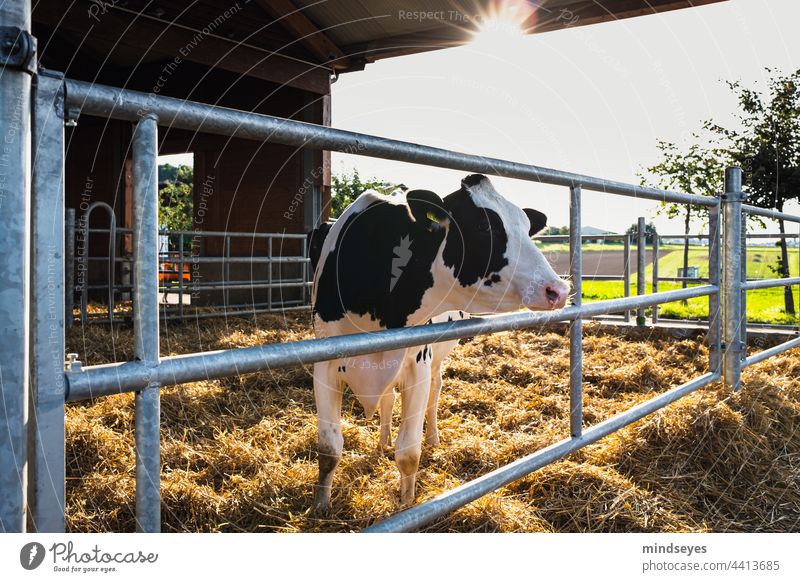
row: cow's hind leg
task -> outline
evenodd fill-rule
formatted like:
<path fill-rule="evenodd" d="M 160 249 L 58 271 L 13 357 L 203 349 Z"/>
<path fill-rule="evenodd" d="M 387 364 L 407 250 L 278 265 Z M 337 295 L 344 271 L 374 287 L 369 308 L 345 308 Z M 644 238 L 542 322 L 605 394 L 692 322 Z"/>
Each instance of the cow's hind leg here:
<path fill-rule="evenodd" d="M 421 445 L 424 419 L 431 383 L 431 362 L 429 346 L 425 346 L 426 356 L 421 358 L 418 363 L 415 358 L 408 358 L 406 363 L 407 369 L 401 388 L 402 414 L 400 427 L 396 442 L 395 459 L 401 475 L 400 488 L 400 498 L 402 506 L 408 506 L 413 503 L 415 496 L 415 485 L 421 452 Z"/>
<path fill-rule="evenodd" d="M 432 369 L 431 380 L 431 386 L 427 405 L 426 416 L 426 427 L 425 431 L 427 444 L 434 447 L 438 447 L 440 443 L 438 431 L 438 403 L 442 385 L 441 361 Z"/>
<path fill-rule="evenodd" d="M 331 489 L 334 472 L 341 458 L 343 445 L 343 437 L 341 427 L 341 411 L 342 397 L 344 385 L 338 375 L 333 372 L 334 368 L 330 362 L 321 362 L 314 364 L 313 381 L 318 420 L 318 450 L 319 476 L 316 491 L 314 508 L 319 513 L 327 513 L 330 507 Z"/>
<path fill-rule="evenodd" d="M 381 399 L 379 408 L 380 424 L 379 447 L 379 452 L 384 453 L 391 447 L 391 431 L 392 413 L 396 397 L 394 389 L 392 386 Z"/>

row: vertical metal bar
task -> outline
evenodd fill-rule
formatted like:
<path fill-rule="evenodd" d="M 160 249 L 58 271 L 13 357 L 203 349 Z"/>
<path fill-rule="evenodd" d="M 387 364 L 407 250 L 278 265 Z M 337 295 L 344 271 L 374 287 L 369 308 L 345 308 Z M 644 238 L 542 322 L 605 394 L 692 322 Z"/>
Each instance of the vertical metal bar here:
<path fill-rule="evenodd" d="M 722 293 L 723 343 L 723 377 L 726 385 L 737 392 L 740 386 L 741 358 L 740 334 L 741 318 L 741 227 L 742 213 L 741 168 L 733 167 L 725 170 L 725 192 L 722 198 L 723 237 L 722 248 L 722 264 L 723 270 Z"/>
<path fill-rule="evenodd" d="M 0 72 L 0 139 L 2 143 L 0 194 L 0 283 L 0 532 L 25 532 L 27 493 L 26 466 L 28 450 L 29 339 L 29 259 L 30 241 L 28 233 L 30 204 L 30 113 L 31 75 L 9 65 Z M 26 36 L 30 28 L 31 0 L 0 3 L 0 25 L 20 28 Z M 0 47 L 5 55 L 11 54 L 11 46 Z"/>
<path fill-rule="evenodd" d="M 179 308 L 178 306 L 179 318 L 182 320 L 184 316 L 184 309 L 183 305 L 184 289 L 184 234 L 181 232 L 178 237 L 179 278 L 178 299 Z"/>
<path fill-rule="evenodd" d="M 652 254 L 652 293 L 657 293 L 659 288 L 659 275 L 658 264 L 660 240 L 658 234 L 655 230 L 653 233 Z M 652 305 L 652 323 L 657 325 L 658 319 L 659 305 Z"/>
<path fill-rule="evenodd" d="M 630 297 L 630 259 L 631 235 L 627 233 L 624 239 L 623 276 L 623 289 L 624 297 Z M 624 313 L 624 322 L 630 322 L 630 310 L 626 310 Z"/>
<path fill-rule="evenodd" d="M 269 261 L 267 262 L 268 268 L 268 309 L 272 309 L 273 305 L 273 291 L 272 287 L 273 281 L 273 237 L 270 235 L 268 238 L 268 257 Z"/>
<path fill-rule="evenodd" d="M 305 263 L 301 263 L 301 271 L 302 275 L 301 278 L 303 282 L 302 295 L 303 304 L 307 304 L 310 302 L 309 291 L 307 284 L 309 280 L 309 271 L 310 267 L 309 263 L 303 262 Z M 302 241 L 302 257 L 308 257 L 308 239 L 304 238 Z"/>
<path fill-rule="evenodd" d="M 714 372 L 719 370 L 721 359 L 720 353 L 721 335 L 721 323 L 720 312 L 721 298 L 720 293 L 709 294 L 709 328 L 707 337 L 709 353 L 709 371 Z M 709 271 L 709 284 L 720 286 L 720 206 L 709 208 L 709 253 L 708 257 Z"/>
<path fill-rule="evenodd" d="M 65 211 L 65 318 L 65 327 L 70 328 L 73 324 L 74 296 L 75 286 L 74 279 L 75 257 L 75 208 L 67 208 Z"/>
<path fill-rule="evenodd" d="M 109 225 L 109 250 L 108 255 L 109 259 L 107 279 L 108 277 L 108 316 L 110 325 L 113 325 L 114 298 L 115 263 L 116 255 L 116 217 L 113 208 L 109 207 L 110 224 Z"/>
<path fill-rule="evenodd" d="M 224 275 L 223 275 L 225 284 L 224 297 L 225 304 L 226 306 L 230 305 L 228 285 L 230 282 L 230 262 L 229 260 L 231 256 L 231 238 L 225 235 L 224 240 L 225 255 L 226 259 L 224 266 Z"/>
<path fill-rule="evenodd" d="M 741 257 L 740 280 L 743 285 L 747 280 L 747 214 L 743 209 L 741 220 Z M 741 359 L 744 360 L 747 356 L 747 302 L 746 291 L 742 288 L 741 295 L 740 337 L 741 345 Z"/>
<path fill-rule="evenodd" d="M 33 137 L 32 196 L 32 256 L 31 401 L 31 443 L 29 477 L 29 529 L 40 532 L 63 532 L 65 525 L 65 438 L 64 415 L 65 391 L 64 369 L 65 349 L 64 326 L 64 221 L 64 101 L 63 80 L 59 77 L 40 74 L 36 81 L 32 122 Z"/>
<path fill-rule="evenodd" d="M 88 209 L 82 215 L 80 225 L 80 229 L 82 246 L 80 248 L 81 257 L 79 263 L 79 267 L 81 271 L 80 297 L 80 315 L 81 325 L 84 326 L 88 323 L 88 290 L 89 280 L 88 276 L 89 228 L 89 214 Z"/>
<path fill-rule="evenodd" d="M 644 217 L 639 217 L 637 225 L 637 295 L 644 295 L 646 290 L 645 272 L 646 232 L 646 225 Z M 645 308 L 641 307 L 637 309 L 637 316 L 636 320 L 637 326 L 644 326 L 646 321 L 645 318 Z"/>
<path fill-rule="evenodd" d="M 570 433 L 573 438 L 579 437 L 582 433 L 582 410 L 583 406 L 582 379 L 582 317 L 576 317 L 570 325 Z M 570 251 L 570 272 L 573 290 L 573 305 L 581 306 L 582 300 L 582 284 L 581 187 L 577 185 L 570 188 L 570 225 L 569 229 Z"/>
<path fill-rule="evenodd" d="M 132 193 L 133 219 L 133 240 L 135 257 L 134 270 L 134 307 L 133 312 L 135 357 L 149 367 L 157 367 L 159 358 L 158 267 L 158 220 L 157 163 L 157 122 L 154 116 L 146 115 L 135 126 L 132 145 L 133 155 Z M 144 389 L 137 392 L 135 398 L 136 499 L 136 530 L 142 532 L 159 532 L 160 525 L 160 405 L 158 384 L 154 382 Z"/>

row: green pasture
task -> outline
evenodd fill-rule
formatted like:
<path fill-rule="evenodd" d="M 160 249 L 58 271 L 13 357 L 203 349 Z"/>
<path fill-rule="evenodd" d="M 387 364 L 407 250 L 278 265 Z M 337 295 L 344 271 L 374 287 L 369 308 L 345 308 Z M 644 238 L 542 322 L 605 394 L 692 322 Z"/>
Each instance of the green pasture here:
<path fill-rule="evenodd" d="M 780 324 L 797 324 L 797 318 L 784 312 L 784 287 L 750 291 L 747 294 L 747 309 L 748 319 L 753 322 Z M 749 279 L 763 279 L 780 277 L 769 266 L 776 266 L 781 250 L 777 247 L 747 247 L 747 273 Z M 684 319 L 708 318 L 708 297 L 702 297 L 660 306 L 660 316 Z M 624 297 L 623 281 L 583 281 L 583 299 L 588 302 Z M 672 245 L 665 249 L 671 251 L 659 259 L 659 276 L 664 277 L 676 277 L 677 269 L 683 265 L 683 249 L 678 245 Z M 708 277 L 707 247 L 690 247 L 689 258 L 689 265 L 699 267 L 700 277 Z M 797 277 L 800 270 L 798 263 L 798 248 L 789 248 L 790 276 Z M 681 289 L 681 283 L 661 281 L 659 285 L 659 291 Z M 648 264 L 645 275 L 646 279 L 646 292 L 652 292 L 652 264 Z M 636 295 L 637 279 L 634 265 L 632 265 L 631 284 L 631 294 Z M 796 314 L 800 311 L 798 287 L 793 287 L 793 296 Z M 648 260 L 652 257 L 648 251 Z M 589 253 L 587 244 L 585 251 Z"/>

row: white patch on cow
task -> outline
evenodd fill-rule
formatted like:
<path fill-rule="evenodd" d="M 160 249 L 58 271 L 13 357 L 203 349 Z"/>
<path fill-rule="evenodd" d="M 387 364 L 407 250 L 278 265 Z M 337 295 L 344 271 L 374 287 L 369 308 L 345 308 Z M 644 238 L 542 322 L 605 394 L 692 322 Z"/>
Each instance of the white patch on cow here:
<path fill-rule="evenodd" d="M 500 282 L 487 287 L 481 279 L 474 285 L 464 288 L 455 279 L 454 268 L 444 265 L 441 251 L 434 262 L 434 278 L 435 282 L 452 280 L 452 284 L 442 291 L 446 298 L 441 301 L 441 306 L 447 309 L 463 309 L 474 313 L 511 311 L 523 307 L 536 310 L 545 310 L 564 306 L 569 290 L 568 284 L 559 277 L 529 236 L 530 220 L 523 210 L 500 195 L 488 179 L 484 178 L 477 184 L 467 188 L 476 206 L 496 212 L 502 221 L 507 237 L 507 246 L 504 255 L 508 264 L 499 271 Z M 545 291 L 548 287 L 557 292 L 559 299 L 556 303 L 548 299 Z"/>

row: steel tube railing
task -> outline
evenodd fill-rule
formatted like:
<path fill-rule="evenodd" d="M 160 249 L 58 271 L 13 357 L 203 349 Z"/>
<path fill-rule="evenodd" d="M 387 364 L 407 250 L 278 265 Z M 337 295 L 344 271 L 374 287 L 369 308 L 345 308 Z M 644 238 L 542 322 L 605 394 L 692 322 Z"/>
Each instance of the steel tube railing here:
<path fill-rule="evenodd" d="M 587 429 L 579 437 L 566 439 L 538 451 L 446 492 L 430 500 L 410 508 L 364 530 L 367 533 L 386 533 L 415 531 L 429 524 L 452 511 L 527 475 L 624 427 L 719 379 L 719 373 L 709 373 L 681 385 L 645 402 L 635 406 L 620 414 Z"/>
<path fill-rule="evenodd" d="M 800 216 L 790 214 L 772 209 L 767 209 L 755 206 L 744 204 L 742 204 L 742 210 L 748 214 L 779 220 L 791 222 L 800 223 Z"/>
<path fill-rule="evenodd" d="M 24 532 L 27 501 L 26 469 L 28 454 L 29 345 L 30 333 L 29 310 L 31 304 L 28 277 L 30 265 L 30 242 L 28 228 L 30 193 L 30 125 L 31 75 L 19 67 L 3 67 L 0 77 L 0 133 L 3 137 L 3 175 L 0 184 L 0 196 L 3 220 L 0 232 L 0 328 L 0 417 L 0 532 Z M 25 38 L 11 38 L 16 42 L 29 38 L 31 6 L 30 0 L 0 3 L 0 25 L 19 29 Z M 2 49 L 10 56 L 14 46 Z"/>
<path fill-rule="evenodd" d="M 67 107 L 79 109 L 83 114 L 133 121 L 138 120 L 143 113 L 150 112 L 157 114 L 162 124 L 173 128 L 281 144 L 304 148 L 327 150 L 464 171 L 482 173 L 570 187 L 580 184 L 583 189 L 666 202 L 688 203 L 703 206 L 715 206 L 716 200 L 706 197 L 656 189 L 520 163 L 457 152 L 266 115 L 239 111 L 217 106 L 162 96 L 155 99 L 146 93 L 117 88 L 71 79 L 67 81 Z"/>
<path fill-rule="evenodd" d="M 75 226 L 76 214 L 74 208 L 65 208 L 65 245 L 64 249 L 65 259 L 65 327 L 69 328 L 73 325 L 74 295 L 75 287 L 74 274 L 75 264 L 74 260 L 75 256 Z"/>
<path fill-rule="evenodd" d="M 159 360 L 158 266 L 158 228 L 157 121 L 153 115 L 145 115 L 135 126 L 132 139 L 133 161 L 133 240 L 135 257 L 134 270 L 133 322 L 134 330 L 134 356 L 146 372 L 145 382 L 137 388 L 135 399 L 136 504 L 136 530 L 140 532 L 160 532 L 160 393 L 158 380 L 148 376 L 158 368 Z"/>
<path fill-rule="evenodd" d="M 32 449 L 30 453 L 29 477 L 31 494 L 29 501 L 30 529 L 40 532 L 61 533 L 65 528 L 65 390 L 64 367 L 65 349 L 64 236 L 64 153 L 63 82 L 60 77 L 39 74 L 34 93 L 32 193 L 32 234 L 36 244 L 32 245 L 32 310 L 31 417 Z"/>
<path fill-rule="evenodd" d="M 722 198 L 721 208 L 724 222 L 722 249 L 722 272 L 723 366 L 723 377 L 726 385 L 737 391 L 740 385 L 741 345 L 741 258 L 742 207 L 741 168 L 728 168 L 725 172 L 725 193 Z"/>
<path fill-rule="evenodd" d="M 644 217 L 639 217 L 637 225 L 637 294 L 640 296 L 644 295 L 646 291 L 645 269 L 646 261 L 645 253 L 646 245 L 646 225 Z M 636 320 L 637 326 L 644 326 L 646 322 L 645 317 L 645 308 L 640 306 L 637 311 L 637 316 Z"/>
<path fill-rule="evenodd" d="M 790 286 L 791 285 L 800 284 L 800 277 L 794 277 L 790 278 L 781 278 L 757 280 L 750 280 L 743 283 L 742 288 L 747 291 L 759 289 Z"/>
<path fill-rule="evenodd" d="M 630 297 L 630 257 L 631 236 L 626 234 L 623 243 L 623 297 Z M 630 322 L 630 311 L 626 310 L 623 314 L 623 318 L 625 322 Z"/>
<path fill-rule="evenodd" d="M 67 398 L 69 402 L 142 389 L 151 381 L 164 386 L 284 367 L 426 344 L 529 327 L 573 319 L 579 316 L 586 318 L 646 306 L 703 296 L 720 291 L 716 286 L 701 286 L 649 295 L 616 299 L 569 307 L 557 311 L 535 312 L 522 312 L 444 323 L 310 340 L 168 357 L 164 357 L 156 368 L 151 368 L 138 361 L 87 367 L 78 372 L 67 372 L 68 387 Z"/>
<path fill-rule="evenodd" d="M 800 338 L 794 338 L 794 339 L 784 342 L 778 345 L 764 350 L 746 358 L 742 363 L 742 368 L 747 367 L 794 348 L 800 347 Z"/>
<path fill-rule="evenodd" d="M 570 349 L 570 433 L 572 437 L 580 436 L 582 431 L 583 409 L 582 362 L 582 317 L 578 314 L 571 322 L 569 331 Z M 570 189 L 570 233 L 576 233 L 570 236 L 570 271 L 573 293 L 572 304 L 578 308 L 582 307 L 582 242 L 579 234 L 582 228 L 581 209 L 581 186 L 575 186 Z"/>
<path fill-rule="evenodd" d="M 89 224 L 92 212 L 97 208 L 105 209 L 109 217 L 109 248 L 107 260 L 108 264 L 108 289 L 107 308 L 110 319 L 113 315 L 114 307 L 114 289 L 116 254 L 116 216 L 113 208 L 107 203 L 100 201 L 96 201 L 88 205 L 80 220 L 83 243 L 81 251 L 81 262 L 84 268 L 84 281 L 81 287 L 81 322 L 86 324 L 88 305 L 88 264 L 90 260 L 105 260 L 101 257 L 89 257 Z"/>
<path fill-rule="evenodd" d="M 650 292 L 657 293 L 659 289 L 659 271 L 658 267 L 659 259 L 659 243 L 660 243 L 658 234 L 654 231 L 653 235 L 652 252 L 652 288 Z M 659 308 L 657 304 L 651 307 L 652 313 L 652 322 L 654 325 L 658 323 Z"/>
<path fill-rule="evenodd" d="M 708 303 L 709 315 L 709 324 L 707 338 L 709 353 L 709 371 L 719 371 L 721 364 L 721 298 L 719 293 L 709 295 Z M 709 234 L 710 240 L 708 250 L 709 276 L 709 284 L 719 287 L 720 279 L 720 207 L 709 209 Z"/>

